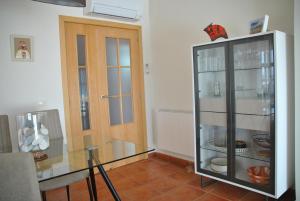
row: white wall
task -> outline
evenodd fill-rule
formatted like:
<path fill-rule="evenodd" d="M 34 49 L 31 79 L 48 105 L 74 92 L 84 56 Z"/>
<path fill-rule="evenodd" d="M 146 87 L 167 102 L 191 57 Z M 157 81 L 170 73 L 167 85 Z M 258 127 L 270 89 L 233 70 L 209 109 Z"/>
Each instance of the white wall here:
<path fill-rule="evenodd" d="M 10 118 L 11 134 L 14 147 L 16 151 L 16 139 L 14 119 L 15 114 L 27 111 L 50 108 L 58 108 L 61 116 L 63 130 L 65 131 L 63 97 L 62 91 L 61 70 L 60 45 L 59 36 L 59 15 L 78 16 L 83 17 L 83 8 L 73 8 L 34 2 L 30 0 L 1 0 L 0 3 L 0 42 L 1 46 L 0 51 L 0 114 L 9 114 Z M 15 62 L 11 61 L 10 48 L 10 34 L 31 35 L 34 37 L 34 62 Z M 145 61 L 149 60 L 148 51 L 149 42 L 146 42 L 149 37 L 148 6 L 147 0 L 130 0 L 131 4 L 135 5 L 136 9 L 139 9 L 142 16 L 141 21 L 137 23 L 143 26 L 143 30 Z M 146 87 L 149 87 L 149 80 L 146 75 Z M 43 101 L 45 105 L 38 105 L 38 101 Z M 147 101 L 147 109 L 150 107 L 151 101 Z M 150 130 L 149 140 L 151 144 L 151 128 Z M 114 0 L 113 3 L 119 2 Z"/>
<path fill-rule="evenodd" d="M 295 39 L 294 43 L 295 53 L 294 51 L 295 59 L 295 126 L 296 124 L 295 131 L 295 165 L 296 165 L 295 169 L 296 179 L 295 177 L 296 183 L 296 197 L 298 201 L 300 200 L 300 175 L 299 171 L 300 167 L 300 124 L 299 126 L 300 118 L 300 66 L 300 2 L 299 0 L 295 0 L 294 7 L 294 41 Z"/>
<path fill-rule="evenodd" d="M 223 25 L 226 29 L 229 37 L 243 36 L 249 34 L 249 21 L 267 14 L 270 16 L 270 30 L 280 30 L 292 34 L 293 32 L 293 4 L 292 0 L 228 0 L 224 1 L 218 0 L 191 0 L 187 1 L 181 0 L 150 0 L 150 17 L 152 58 L 151 67 L 153 86 L 153 110 L 163 109 L 191 111 L 193 107 L 191 48 L 192 45 L 210 41 L 209 37 L 203 30 L 208 24 L 213 23 Z M 191 132 L 185 135 L 193 135 Z"/>

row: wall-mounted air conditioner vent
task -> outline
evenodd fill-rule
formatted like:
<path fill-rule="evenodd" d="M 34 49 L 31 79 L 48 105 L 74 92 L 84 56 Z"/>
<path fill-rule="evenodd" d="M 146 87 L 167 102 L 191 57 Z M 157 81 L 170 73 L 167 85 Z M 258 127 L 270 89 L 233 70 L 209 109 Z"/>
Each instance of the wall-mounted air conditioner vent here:
<path fill-rule="evenodd" d="M 86 8 L 84 10 L 85 15 L 90 15 L 95 16 L 99 15 L 100 16 L 116 18 L 123 18 L 121 19 L 136 21 L 140 19 L 140 16 L 138 15 L 138 11 L 134 9 L 118 6 L 101 3 L 98 2 L 94 0 L 90 0 L 92 1 L 88 1 L 87 4 Z"/>

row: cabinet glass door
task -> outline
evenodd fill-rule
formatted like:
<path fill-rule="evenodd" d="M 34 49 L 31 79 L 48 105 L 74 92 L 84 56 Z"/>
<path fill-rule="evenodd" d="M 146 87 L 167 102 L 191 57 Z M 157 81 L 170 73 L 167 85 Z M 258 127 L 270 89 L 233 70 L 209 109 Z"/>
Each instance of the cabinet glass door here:
<path fill-rule="evenodd" d="M 194 49 L 194 61 L 195 67 L 194 71 L 195 79 L 195 93 L 197 132 L 197 138 L 196 147 L 199 164 L 197 164 L 197 169 L 205 172 L 209 174 L 218 174 L 218 176 L 227 176 L 228 169 L 227 168 L 228 159 L 227 154 L 227 118 L 226 95 L 227 92 L 226 87 L 226 49 L 224 44 L 219 44 L 217 45 L 212 45 L 204 47 L 199 47 Z"/>
<path fill-rule="evenodd" d="M 273 50 L 272 35 L 254 39 L 248 39 L 232 42 L 231 45 L 234 82 L 232 87 L 233 107 L 233 146 L 232 154 L 234 155 L 233 164 L 234 178 L 246 185 L 269 192 L 273 190 L 274 160 L 274 137 L 275 133 L 274 128 L 275 111 L 274 106 L 274 102 L 275 95 Z"/>

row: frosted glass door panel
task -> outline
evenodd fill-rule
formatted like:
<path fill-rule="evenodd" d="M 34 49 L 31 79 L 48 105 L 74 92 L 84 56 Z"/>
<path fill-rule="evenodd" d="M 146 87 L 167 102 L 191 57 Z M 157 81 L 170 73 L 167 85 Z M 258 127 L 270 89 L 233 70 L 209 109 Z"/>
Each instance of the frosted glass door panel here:
<path fill-rule="evenodd" d="M 131 69 L 129 68 L 123 68 L 121 69 L 122 85 L 122 93 L 125 94 L 130 94 L 131 92 Z"/>
<path fill-rule="evenodd" d="M 126 39 L 110 38 L 106 38 L 107 75 L 108 83 L 108 91 L 110 114 L 110 125 L 119 125 L 123 124 L 132 123 L 134 119 L 133 112 L 132 89 L 132 82 L 131 77 L 132 70 L 130 64 L 130 40 Z"/>
<path fill-rule="evenodd" d="M 78 64 L 80 66 L 85 66 L 86 62 L 85 44 L 85 36 L 83 35 L 78 35 L 77 38 L 77 48 Z"/>
<path fill-rule="evenodd" d="M 119 79 L 119 69 L 117 68 L 108 68 L 108 92 L 109 96 L 118 96 L 120 93 L 120 89 L 119 84 L 120 86 Z"/>
<path fill-rule="evenodd" d="M 82 130 L 86 130 L 90 129 L 90 122 L 89 105 L 89 101 L 88 84 L 87 79 L 88 81 L 88 75 L 86 63 L 86 45 L 85 36 L 83 35 L 77 35 L 77 51 L 78 73 L 79 83 L 80 103 L 80 108 L 81 116 Z"/>
<path fill-rule="evenodd" d="M 107 65 L 110 66 L 118 66 L 117 57 L 117 39 L 113 38 L 107 38 L 106 41 L 106 55 Z"/>
<path fill-rule="evenodd" d="M 87 80 L 86 69 L 84 68 L 80 68 L 79 71 L 80 92 L 81 102 L 81 110 L 82 128 L 83 130 L 87 130 L 90 129 L 89 111 L 89 104 L 88 95 Z"/>
<path fill-rule="evenodd" d="M 120 66 L 130 66 L 130 41 L 126 39 L 121 39 L 119 40 L 120 50 Z"/>
<path fill-rule="evenodd" d="M 113 125 L 121 124 L 122 122 L 121 117 L 121 113 L 120 98 L 109 98 L 109 104 L 110 120 L 110 124 Z"/>
<path fill-rule="evenodd" d="M 123 121 L 124 123 L 128 123 L 133 121 L 133 114 L 132 101 L 131 96 L 123 96 L 123 104 L 122 102 L 123 108 Z"/>

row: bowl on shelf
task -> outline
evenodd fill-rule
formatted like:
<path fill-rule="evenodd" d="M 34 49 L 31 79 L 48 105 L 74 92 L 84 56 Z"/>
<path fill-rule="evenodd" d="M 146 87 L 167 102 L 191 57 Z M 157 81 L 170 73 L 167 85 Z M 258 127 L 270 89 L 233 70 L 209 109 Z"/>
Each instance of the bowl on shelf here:
<path fill-rule="evenodd" d="M 268 148 L 267 150 L 263 149 L 264 150 L 260 150 L 256 152 L 256 155 L 260 157 L 265 158 L 267 159 L 271 157 L 271 152 Z"/>
<path fill-rule="evenodd" d="M 247 145 L 245 141 L 240 140 L 236 140 L 235 143 L 235 147 L 239 149 L 243 148 L 247 148 Z"/>
<path fill-rule="evenodd" d="M 267 166 L 252 166 L 247 169 L 247 172 L 250 179 L 253 183 L 265 185 L 269 183 L 270 177 L 270 168 Z"/>
<path fill-rule="evenodd" d="M 270 138 L 268 134 L 256 134 L 254 135 L 253 136 L 253 140 L 255 144 L 263 148 L 271 148 L 271 142 Z"/>
<path fill-rule="evenodd" d="M 227 171 L 227 158 L 219 157 L 221 158 L 214 158 L 211 160 L 211 164 L 210 165 L 212 170 L 219 173 L 222 173 Z"/>

